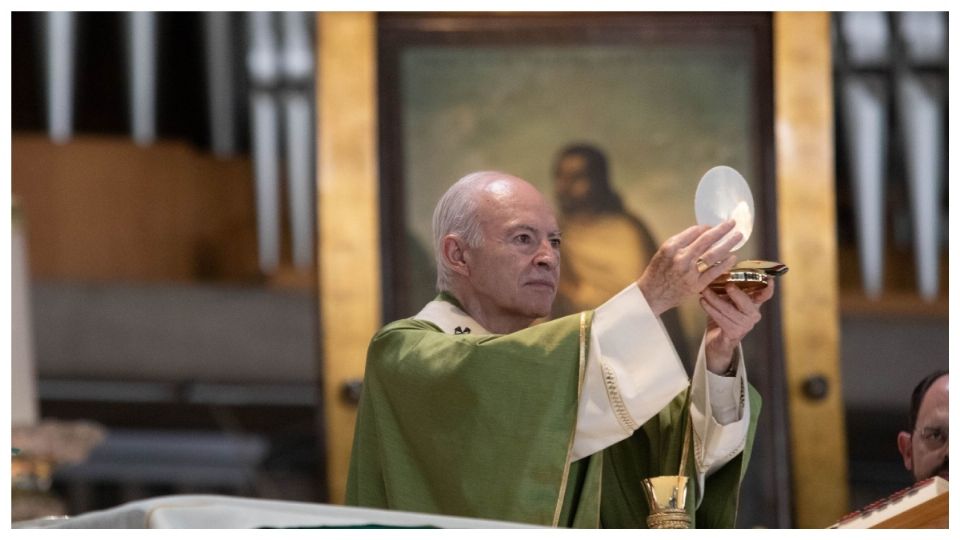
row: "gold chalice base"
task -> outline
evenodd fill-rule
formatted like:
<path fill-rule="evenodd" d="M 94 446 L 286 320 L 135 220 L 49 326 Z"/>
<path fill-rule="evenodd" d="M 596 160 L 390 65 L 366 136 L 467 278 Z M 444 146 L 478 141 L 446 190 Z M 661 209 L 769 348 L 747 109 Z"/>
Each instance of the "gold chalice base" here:
<path fill-rule="evenodd" d="M 643 489 L 647 499 L 650 512 L 647 518 L 647 526 L 652 529 L 676 529 L 691 528 L 691 519 L 685 510 L 688 476 L 660 476 L 642 480 Z"/>
<path fill-rule="evenodd" d="M 647 518 L 647 526 L 651 529 L 690 529 L 692 524 L 690 517 L 685 511 L 680 511 L 675 510 L 671 511 L 663 511 L 655 513 L 651 513 Z"/>

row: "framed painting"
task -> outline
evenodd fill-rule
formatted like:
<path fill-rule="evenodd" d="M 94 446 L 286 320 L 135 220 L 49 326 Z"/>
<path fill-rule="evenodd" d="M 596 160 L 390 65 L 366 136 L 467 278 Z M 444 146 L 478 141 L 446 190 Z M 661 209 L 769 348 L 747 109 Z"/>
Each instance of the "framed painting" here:
<path fill-rule="evenodd" d="M 769 13 L 707 13 L 447 14 L 384 13 L 378 18 L 379 139 L 381 194 L 384 319 L 391 320 L 412 315 L 436 295 L 431 220 L 434 205 L 446 189 L 460 177 L 477 170 L 502 170 L 529 180 L 554 202 L 564 235 L 561 280 L 555 315 L 594 308 L 639 276 L 650 255 L 665 240 L 695 223 L 693 199 L 701 175 L 718 164 L 740 170 L 753 192 L 756 210 L 755 228 L 749 242 L 737 252 L 738 258 L 777 259 L 773 154 L 772 19 Z M 752 462 L 742 497 L 739 526 L 786 527 L 790 518 L 786 416 L 778 306 L 775 301 L 745 345 L 750 379 L 766 400 Z M 703 335 L 704 315 L 694 300 L 663 319 L 689 368 Z"/>

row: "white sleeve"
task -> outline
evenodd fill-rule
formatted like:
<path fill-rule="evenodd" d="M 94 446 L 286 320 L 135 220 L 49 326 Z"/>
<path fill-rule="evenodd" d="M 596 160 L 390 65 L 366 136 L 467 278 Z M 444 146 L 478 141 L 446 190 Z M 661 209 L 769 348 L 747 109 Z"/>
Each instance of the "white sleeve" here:
<path fill-rule="evenodd" d="M 695 455 L 699 482 L 702 486 L 705 478 L 727 463 L 743 450 L 749 425 L 749 401 L 745 399 L 747 394 L 747 380 L 742 348 L 738 346 L 734 360 L 737 364 L 736 375 L 732 377 L 717 376 L 706 369 L 704 346 L 702 342 L 699 352 L 692 383 L 690 412 L 693 425 Z"/>
<path fill-rule="evenodd" d="M 689 384 L 687 375 L 673 345 L 661 321 L 652 311 L 636 284 L 632 284 L 596 309 L 592 323 L 582 391 L 578 409 L 577 424 L 571 460 L 581 459 L 629 437 L 637 428 L 655 415 Z"/>

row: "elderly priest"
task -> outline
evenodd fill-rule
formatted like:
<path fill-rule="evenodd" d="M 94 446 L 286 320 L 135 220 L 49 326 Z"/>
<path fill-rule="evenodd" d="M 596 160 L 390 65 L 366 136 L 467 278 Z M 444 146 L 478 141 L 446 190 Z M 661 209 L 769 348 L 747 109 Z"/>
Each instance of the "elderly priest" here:
<path fill-rule="evenodd" d="M 695 527 L 733 527 L 760 406 L 759 395 L 747 382 L 740 341 L 760 319 L 759 307 L 773 296 L 773 285 L 751 296 L 728 284 L 725 294 L 716 294 L 706 286 L 735 264 L 729 249 L 742 239 L 731 221 L 712 227 L 694 226 L 667 240 L 654 255 L 642 276 L 593 311 L 535 324 L 550 313 L 558 284 L 561 236 L 553 210 L 536 188 L 520 178 L 498 172 L 477 172 L 460 179 L 440 199 L 433 216 L 439 295 L 413 317 L 388 324 L 374 336 L 369 347 L 362 399 L 359 407 L 346 496 L 347 504 L 566 527 L 645 527 L 650 510 L 641 486 L 645 478 L 678 474 L 681 461 L 687 463 L 683 475 L 693 479 L 683 501 Z M 658 316 L 696 294 L 708 318 L 707 327 L 690 380 Z"/>

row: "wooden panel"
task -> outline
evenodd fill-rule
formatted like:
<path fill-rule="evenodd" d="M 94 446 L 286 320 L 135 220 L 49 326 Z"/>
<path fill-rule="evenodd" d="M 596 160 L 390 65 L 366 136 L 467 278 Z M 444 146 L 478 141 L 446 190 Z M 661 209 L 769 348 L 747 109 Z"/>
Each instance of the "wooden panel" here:
<path fill-rule="evenodd" d="M 882 529 L 915 529 L 948 528 L 949 492 L 945 492 L 930 500 L 880 523 L 871 528 Z"/>
<path fill-rule="evenodd" d="M 788 394 L 796 527 L 828 527 L 848 510 L 847 457 L 839 364 L 839 335 L 832 98 L 830 30 L 829 13 L 776 13 L 774 19 L 775 135 L 779 208 L 780 251 L 782 260 L 792 268 L 782 281 L 783 326 Z M 803 388 L 809 377 L 823 376 L 828 386 L 828 395 L 819 400 L 806 397 Z"/>
<path fill-rule="evenodd" d="M 248 159 L 220 160 L 182 141 L 160 141 L 148 147 L 137 146 L 126 136 L 78 136 L 67 144 L 54 144 L 44 134 L 16 133 L 12 138 L 12 192 L 21 204 L 26 219 L 31 276 L 42 279 L 154 281 L 247 280 L 258 278 L 251 166 Z"/>
<path fill-rule="evenodd" d="M 343 382 L 362 377 L 368 341 L 380 325 L 380 269 L 378 235 L 378 195 L 376 155 L 375 13 L 321 13 L 317 15 L 319 73 L 318 92 L 319 184 L 318 193 L 320 300 L 320 313 L 323 354 L 324 405 L 327 440 L 327 473 L 330 503 L 343 503 L 356 414 L 355 406 L 344 402 L 341 397 Z"/>

